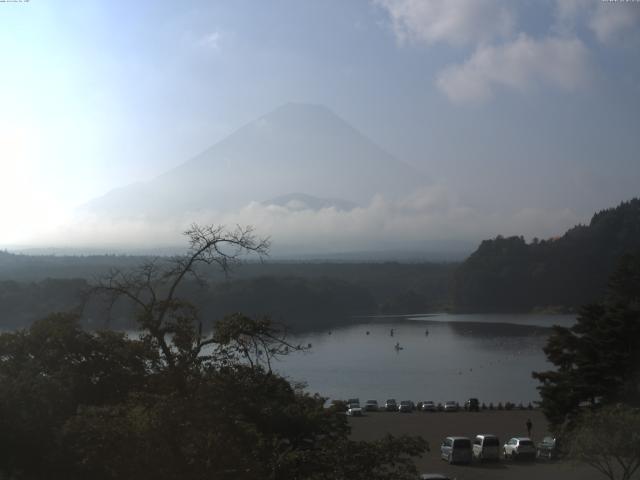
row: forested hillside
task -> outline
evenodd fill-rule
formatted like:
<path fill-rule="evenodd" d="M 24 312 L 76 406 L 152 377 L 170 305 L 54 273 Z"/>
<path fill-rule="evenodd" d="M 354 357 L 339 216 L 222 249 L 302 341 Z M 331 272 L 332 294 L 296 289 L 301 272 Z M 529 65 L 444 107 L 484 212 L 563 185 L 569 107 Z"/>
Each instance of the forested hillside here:
<path fill-rule="evenodd" d="M 203 322 L 208 325 L 227 314 L 240 311 L 248 314 L 267 315 L 295 330 L 319 329 L 356 321 L 356 316 L 383 313 L 399 314 L 428 312 L 448 308 L 449 284 L 455 264 L 417 263 L 271 263 L 254 263 L 241 264 L 226 278 L 218 272 L 202 272 L 208 283 L 204 287 L 194 282 L 185 282 L 180 293 L 198 307 Z M 107 256 L 69 257 L 14 255 L 0 252 L 0 330 L 26 326 L 51 312 L 77 310 L 92 282 L 108 273 L 111 267 L 126 271 L 152 259 L 147 257 Z M 107 325 L 117 328 L 132 328 L 136 325 L 129 306 L 117 303 L 108 316 L 106 305 L 89 304 L 84 308 L 83 323 L 97 327 Z"/>
<path fill-rule="evenodd" d="M 607 278 L 615 267 L 617 260 L 625 253 L 632 253 L 640 250 L 640 199 L 633 199 L 616 207 L 595 213 L 589 225 L 578 225 L 559 238 L 544 240 L 535 239 L 529 244 L 521 237 L 498 237 L 492 240 L 483 241 L 479 247 L 455 272 L 452 287 L 452 301 L 458 311 L 528 311 L 538 308 L 552 308 L 571 309 L 599 298 L 605 289 Z"/>
<path fill-rule="evenodd" d="M 475 252 L 462 264 L 417 262 L 413 263 L 284 262 L 246 263 L 238 266 L 228 278 L 216 271 L 202 272 L 208 283 L 205 289 L 195 283 L 185 283 L 183 295 L 199 307 L 204 323 L 209 324 L 229 313 L 240 311 L 248 314 L 267 315 L 295 330 L 324 328 L 357 320 L 358 315 L 423 313 L 447 310 L 461 312 L 528 312 L 536 309 L 571 310 L 600 297 L 607 280 L 621 254 L 640 251 L 640 199 L 635 199 L 615 207 L 596 213 L 589 224 L 576 226 L 558 238 L 526 242 L 523 237 L 500 237 L 483 241 Z M 125 271 L 150 261 L 152 257 L 103 255 L 99 256 L 29 256 L 0 252 L 0 330 L 25 326 L 51 312 L 77 309 L 89 284 L 114 269 Z M 130 328 L 135 324 L 126 305 L 116 305 L 109 320 L 104 309 L 91 304 L 85 311 L 84 321 L 94 326 L 110 325 L 120 328 Z"/>

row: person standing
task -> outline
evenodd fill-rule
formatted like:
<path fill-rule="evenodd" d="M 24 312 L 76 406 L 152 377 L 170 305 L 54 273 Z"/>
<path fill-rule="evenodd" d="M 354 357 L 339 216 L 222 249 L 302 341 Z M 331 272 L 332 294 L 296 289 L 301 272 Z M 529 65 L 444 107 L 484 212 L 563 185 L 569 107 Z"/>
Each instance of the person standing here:
<path fill-rule="evenodd" d="M 530 437 L 531 439 L 532 423 L 530 417 L 528 420 L 527 418 L 526 425 L 529 439 Z"/>

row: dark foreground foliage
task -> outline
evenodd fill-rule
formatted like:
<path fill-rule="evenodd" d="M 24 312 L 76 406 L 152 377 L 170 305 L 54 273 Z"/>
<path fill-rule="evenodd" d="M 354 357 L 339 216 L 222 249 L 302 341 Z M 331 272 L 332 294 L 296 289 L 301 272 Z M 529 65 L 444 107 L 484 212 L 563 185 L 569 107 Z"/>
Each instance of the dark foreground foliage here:
<path fill-rule="evenodd" d="M 636 472 L 640 469 L 640 409 L 630 407 L 622 405 L 615 405 L 584 411 L 577 423 L 577 427 L 572 431 L 568 453 L 572 459 L 586 464 L 597 470 L 611 480 L 631 480 Z"/>
<path fill-rule="evenodd" d="M 533 376 L 542 382 L 539 388 L 542 399 L 541 405 L 546 416 L 557 429 L 561 427 L 571 428 L 574 420 L 582 409 L 604 405 L 621 404 L 640 406 L 640 255 L 626 255 L 621 260 L 617 269 L 610 279 L 608 292 L 603 301 L 583 307 L 575 325 L 570 328 L 556 326 L 545 348 L 545 353 L 558 370 L 542 372 L 534 372 Z"/>
<path fill-rule="evenodd" d="M 215 353 L 170 369 L 152 341 L 129 339 L 117 332 L 83 332 L 74 316 L 57 314 L 36 323 L 28 331 L 0 334 L 0 467 L 5 478 L 16 479 L 201 479 L 282 479 L 360 479 L 413 478 L 415 470 L 410 457 L 421 454 L 426 449 L 422 439 L 390 437 L 375 443 L 351 442 L 345 416 L 323 407 L 324 399 L 301 392 L 259 363 L 252 365 L 241 360 L 243 347 L 236 340 L 264 330 L 268 324 L 239 316 L 221 324 L 220 338 L 229 343 L 216 345 Z"/>
<path fill-rule="evenodd" d="M 0 478 L 15 480 L 80 479 L 315 479 L 408 479 L 417 476 L 412 457 L 422 454 L 427 446 L 421 438 L 385 438 L 375 443 L 349 441 L 349 428 L 343 412 L 323 408 L 324 398 L 304 393 L 271 370 L 271 359 L 301 349 L 289 343 L 268 319 L 235 314 L 216 323 L 212 332 L 205 333 L 196 308 L 176 295 L 186 277 L 201 279 L 199 268 L 216 265 L 226 271 L 242 252 L 264 253 L 268 243 L 255 238 L 249 228 L 229 232 L 220 228 L 195 226 L 187 233 L 191 247 L 188 254 L 163 263 L 150 262 L 131 272 L 112 271 L 93 291 L 115 301 L 124 296 L 136 305 L 136 318 L 142 334 L 138 340 L 111 331 L 90 333 L 81 328 L 77 314 L 55 314 L 35 323 L 29 330 L 0 334 Z"/>

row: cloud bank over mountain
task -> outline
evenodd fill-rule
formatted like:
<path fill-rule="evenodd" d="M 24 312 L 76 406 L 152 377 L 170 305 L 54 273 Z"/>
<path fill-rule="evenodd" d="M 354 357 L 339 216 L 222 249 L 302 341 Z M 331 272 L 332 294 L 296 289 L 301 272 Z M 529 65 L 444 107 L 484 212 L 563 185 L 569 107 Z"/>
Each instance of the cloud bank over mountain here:
<path fill-rule="evenodd" d="M 45 239 L 47 244 L 81 247 L 91 246 L 125 250 L 129 247 L 139 249 L 183 245 L 182 233 L 191 223 L 235 225 L 252 225 L 261 236 L 271 236 L 275 253 L 286 256 L 288 251 L 320 254 L 365 251 L 403 250 L 432 252 L 442 250 L 463 255 L 473 248 L 480 239 L 493 237 L 498 234 L 545 238 L 562 234 L 566 229 L 584 220 L 579 218 L 570 210 L 522 209 L 507 215 L 480 211 L 460 203 L 442 186 L 430 186 L 405 197 L 393 200 L 376 195 L 369 204 L 346 210 L 333 206 L 322 208 L 302 208 L 298 205 L 276 205 L 255 201 L 235 210 L 224 212 L 208 210 L 151 220 L 140 218 L 105 219 L 98 216 L 84 216 Z"/>
<path fill-rule="evenodd" d="M 135 184 L 115 190 L 84 205 L 68 225 L 40 239 L 44 243 L 52 245 L 107 247 L 116 249 L 181 246 L 181 233 L 193 223 L 254 226 L 261 236 L 271 236 L 275 252 L 286 256 L 287 252 L 324 253 L 394 250 L 467 252 L 480 240 L 497 234 L 547 237 L 559 234 L 580 220 L 570 210 L 518 209 L 506 215 L 479 209 L 465 204 L 443 184 L 431 181 L 428 175 L 396 159 L 326 108 L 314 105 L 288 104 L 250 123 L 196 157 L 144 184 Z"/>

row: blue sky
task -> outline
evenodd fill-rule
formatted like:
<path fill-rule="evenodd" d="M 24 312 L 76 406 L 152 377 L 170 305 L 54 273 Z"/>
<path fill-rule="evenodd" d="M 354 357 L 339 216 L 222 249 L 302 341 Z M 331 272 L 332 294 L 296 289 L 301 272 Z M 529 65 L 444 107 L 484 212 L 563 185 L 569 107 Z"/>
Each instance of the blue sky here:
<path fill-rule="evenodd" d="M 0 195 L 0 245 L 32 241 L 37 233 L 66 221 L 74 207 L 121 185 L 149 179 L 185 161 L 248 122 L 288 101 L 324 104 L 392 154 L 422 170 L 455 201 L 483 212 L 489 218 L 505 218 L 495 233 L 515 233 L 523 224 L 508 219 L 532 219 L 526 235 L 553 236 L 578 221 L 586 221 L 593 212 L 637 195 L 640 182 L 640 3 L 604 2 L 587 0 L 541 1 L 436 0 L 312 1 L 226 1 L 82 2 L 33 0 L 21 3 L 0 3 L 0 157 L 3 185 Z"/>

